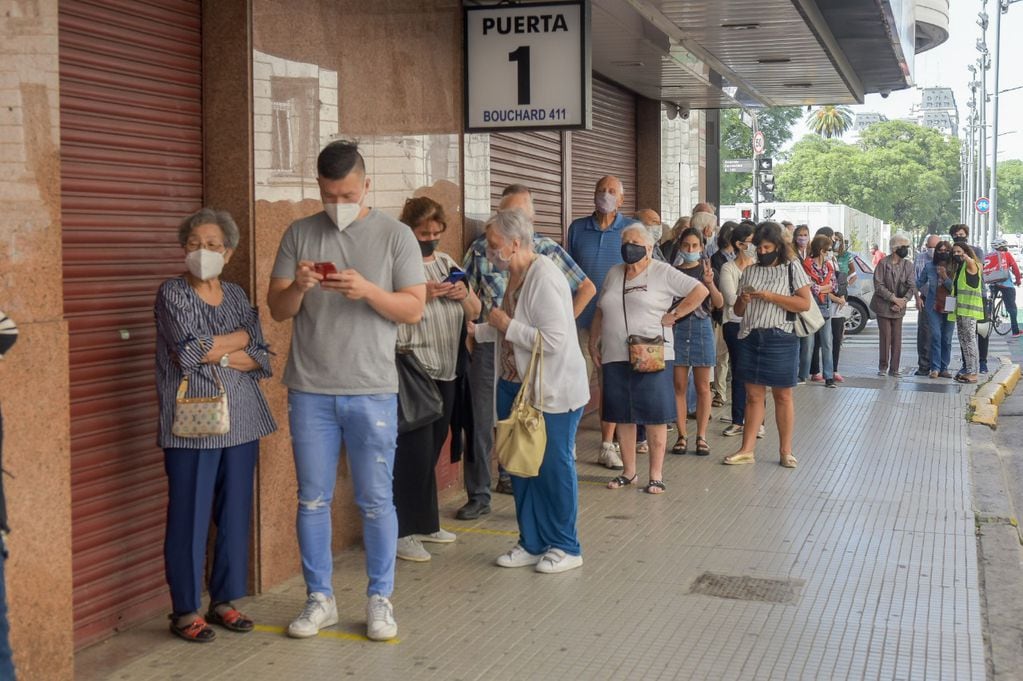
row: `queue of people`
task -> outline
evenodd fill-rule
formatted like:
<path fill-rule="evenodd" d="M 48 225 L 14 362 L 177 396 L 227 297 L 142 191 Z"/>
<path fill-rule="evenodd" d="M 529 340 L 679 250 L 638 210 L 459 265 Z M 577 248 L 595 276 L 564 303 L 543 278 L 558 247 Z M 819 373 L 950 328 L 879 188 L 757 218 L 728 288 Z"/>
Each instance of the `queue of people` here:
<path fill-rule="evenodd" d="M 712 205 L 703 204 L 667 231 L 651 208 L 625 215 L 623 184 L 613 176 L 601 178 L 594 191 L 594 212 L 571 223 L 564 246 L 536 234 L 530 189 L 511 184 L 461 263 L 437 248 L 448 221 L 442 206 L 428 197 L 408 199 L 398 220 L 366 205 L 370 182 L 356 144 L 333 141 L 316 162 L 323 211 L 292 223 L 281 239 L 266 298 L 274 323 L 291 322 L 291 343 L 283 376 L 297 483 L 297 536 L 307 599 L 286 632 L 294 638 L 308 638 L 339 621 L 333 586 L 331 506 L 342 444 L 362 521 L 367 580 L 366 633 L 371 640 L 392 640 L 398 633 L 392 602 L 396 559 L 428 562 L 427 544 L 455 542 L 458 536 L 440 526 L 435 470 L 459 403 L 473 421 L 463 455 L 466 501 L 455 517 L 472 521 L 490 512 L 496 423 L 514 419 L 513 404 L 526 395 L 543 435 L 536 475 L 516 475 L 498 466 L 497 490 L 513 495 L 519 538 L 495 563 L 553 575 L 582 566 L 574 444 L 594 373 L 600 389 L 601 443 L 596 463 L 619 473 L 605 484 L 612 491 L 635 485 L 653 496 L 668 491 L 663 467 L 670 427 L 677 431 L 671 454 L 690 452 L 688 416 L 695 416 L 692 453 L 708 456 L 711 409 L 732 403 L 723 435 L 742 440 L 721 462 L 732 466 L 755 463 L 757 440 L 764 437 L 768 389 L 773 400 L 781 466 L 794 469 L 795 386 L 810 378 L 835 388 L 847 284 L 854 270 L 843 234 L 769 222 L 718 223 Z M 273 374 L 260 319 L 242 289 L 219 278 L 241 240 L 238 228 L 226 212 L 203 209 L 185 219 L 177 229 L 186 271 L 161 285 L 155 304 L 160 443 L 170 488 L 164 561 L 173 604 L 170 631 L 189 642 L 215 641 L 215 627 L 249 633 L 256 624 L 233 605 L 246 591 L 254 474 L 261 440 L 278 428 L 258 384 Z M 965 365 L 956 380 L 972 384 L 983 369 L 976 324 L 984 315 L 984 271 L 1008 269 L 1018 284 L 1019 270 L 1000 250 L 991 267 L 963 239 L 935 243 L 921 263 L 908 260 L 909 239 L 897 233 L 875 273 L 874 309 L 881 328 L 880 374 L 900 372 L 901 321 L 908 301 L 917 295 L 927 322 L 930 377 L 950 377 L 951 328 L 956 328 Z M 415 396 L 434 410 L 428 418 L 412 422 L 398 398 L 409 398 L 407 371 L 422 374 Z M 211 574 L 204 574 L 210 520 L 216 528 Z M 796 334 L 813 309 L 824 325 Z M 638 485 L 640 453 L 648 453 L 647 481 Z M 204 586 L 210 594 L 206 611 L 200 606 Z"/>

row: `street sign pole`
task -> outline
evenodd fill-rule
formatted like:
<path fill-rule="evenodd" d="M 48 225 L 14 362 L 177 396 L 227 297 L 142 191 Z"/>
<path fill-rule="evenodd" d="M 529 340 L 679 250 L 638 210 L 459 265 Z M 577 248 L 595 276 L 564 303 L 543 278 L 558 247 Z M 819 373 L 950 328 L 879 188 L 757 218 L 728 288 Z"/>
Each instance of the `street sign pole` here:
<path fill-rule="evenodd" d="M 759 174 L 757 164 L 757 160 L 760 154 L 757 151 L 757 138 L 759 133 L 757 115 L 755 111 L 752 112 L 753 148 L 753 218 L 754 223 L 759 223 Z"/>

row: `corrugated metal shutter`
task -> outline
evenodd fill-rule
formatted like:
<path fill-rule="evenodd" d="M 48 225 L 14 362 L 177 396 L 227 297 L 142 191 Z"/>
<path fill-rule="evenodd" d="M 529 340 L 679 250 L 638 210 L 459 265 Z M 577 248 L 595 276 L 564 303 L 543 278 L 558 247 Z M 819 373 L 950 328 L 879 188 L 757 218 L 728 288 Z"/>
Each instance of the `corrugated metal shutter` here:
<path fill-rule="evenodd" d="M 176 223 L 202 204 L 201 60 L 200 0 L 103 0 L 60 0 L 59 11 L 61 154 L 64 302 L 70 333 L 73 560 L 75 639 L 79 646 L 98 640 L 122 626 L 167 607 L 162 558 L 166 494 L 161 452 L 155 445 L 157 412 L 155 399 L 153 299 L 160 282 L 183 271 L 182 254 L 176 238 Z"/>
<path fill-rule="evenodd" d="M 592 99 L 592 131 L 570 131 L 571 185 L 571 216 L 577 218 L 594 212 L 593 195 L 596 182 L 605 175 L 616 175 L 624 185 L 625 201 L 622 210 L 628 212 L 635 211 L 637 170 L 636 139 L 636 97 L 632 93 L 594 76 Z M 649 159 L 649 162 L 659 163 L 659 159 Z"/>
<path fill-rule="evenodd" d="M 563 205 L 562 176 L 562 134 L 554 130 L 517 133 L 495 133 L 490 136 L 491 184 L 491 206 L 495 211 L 500 201 L 501 193 L 508 184 L 520 183 L 530 188 L 536 211 L 536 231 L 561 242 L 563 229 L 562 221 Z"/>

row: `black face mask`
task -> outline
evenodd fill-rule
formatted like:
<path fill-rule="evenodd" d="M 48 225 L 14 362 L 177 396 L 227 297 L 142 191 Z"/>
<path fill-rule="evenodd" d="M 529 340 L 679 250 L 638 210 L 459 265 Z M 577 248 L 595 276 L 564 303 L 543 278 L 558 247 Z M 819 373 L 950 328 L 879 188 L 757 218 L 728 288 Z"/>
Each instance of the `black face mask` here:
<path fill-rule="evenodd" d="M 952 257 L 954 261 L 958 264 L 960 264 L 964 263 L 966 258 L 962 255 L 953 255 Z"/>
<path fill-rule="evenodd" d="M 934 262 L 939 263 L 948 262 L 951 256 L 947 251 L 936 251 L 934 255 Z"/>
<path fill-rule="evenodd" d="M 953 237 L 953 242 L 958 244 L 962 244 L 967 242 L 967 237 L 963 236 L 955 236 L 957 237 Z"/>
<path fill-rule="evenodd" d="M 634 264 L 639 262 L 645 258 L 647 254 L 647 250 L 646 247 L 639 244 L 623 243 L 621 247 L 621 253 L 623 261 L 628 264 Z"/>
<path fill-rule="evenodd" d="M 432 255 L 436 249 L 439 244 L 439 240 L 433 240 L 431 241 L 419 241 L 419 244 L 423 257 L 427 257 Z"/>
<path fill-rule="evenodd" d="M 909 246 L 901 246 L 897 248 L 896 247 L 895 252 L 899 257 L 904 259 L 908 256 L 909 252 Z"/>
<path fill-rule="evenodd" d="M 765 253 L 758 253 L 757 256 L 758 264 L 762 266 L 773 266 L 777 261 L 780 254 L 776 251 Z"/>

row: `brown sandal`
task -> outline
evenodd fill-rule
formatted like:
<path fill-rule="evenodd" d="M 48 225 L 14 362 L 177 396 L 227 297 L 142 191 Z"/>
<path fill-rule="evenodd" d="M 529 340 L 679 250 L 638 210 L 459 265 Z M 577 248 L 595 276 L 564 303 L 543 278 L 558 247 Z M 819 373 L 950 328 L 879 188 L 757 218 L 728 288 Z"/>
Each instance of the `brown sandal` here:
<path fill-rule="evenodd" d="M 242 633 L 247 633 L 252 631 L 255 625 L 253 621 L 239 611 L 229 602 L 222 602 L 214 604 L 212 602 L 205 618 L 211 623 L 219 625 L 231 631 Z M 227 605 L 229 609 L 222 614 L 218 613 L 216 607 Z"/>
<path fill-rule="evenodd" d="M 203 617 L 198 617 L 190 623 L 182 626 L 177 625 L 175 616 L 172 613 L 169 617 L 171 620 L 170 627 L 170 631 L 177 636 L 189 642 L 202 643 L 212 642 L 216 637 L 216 633 L 207 623 Z"/>

